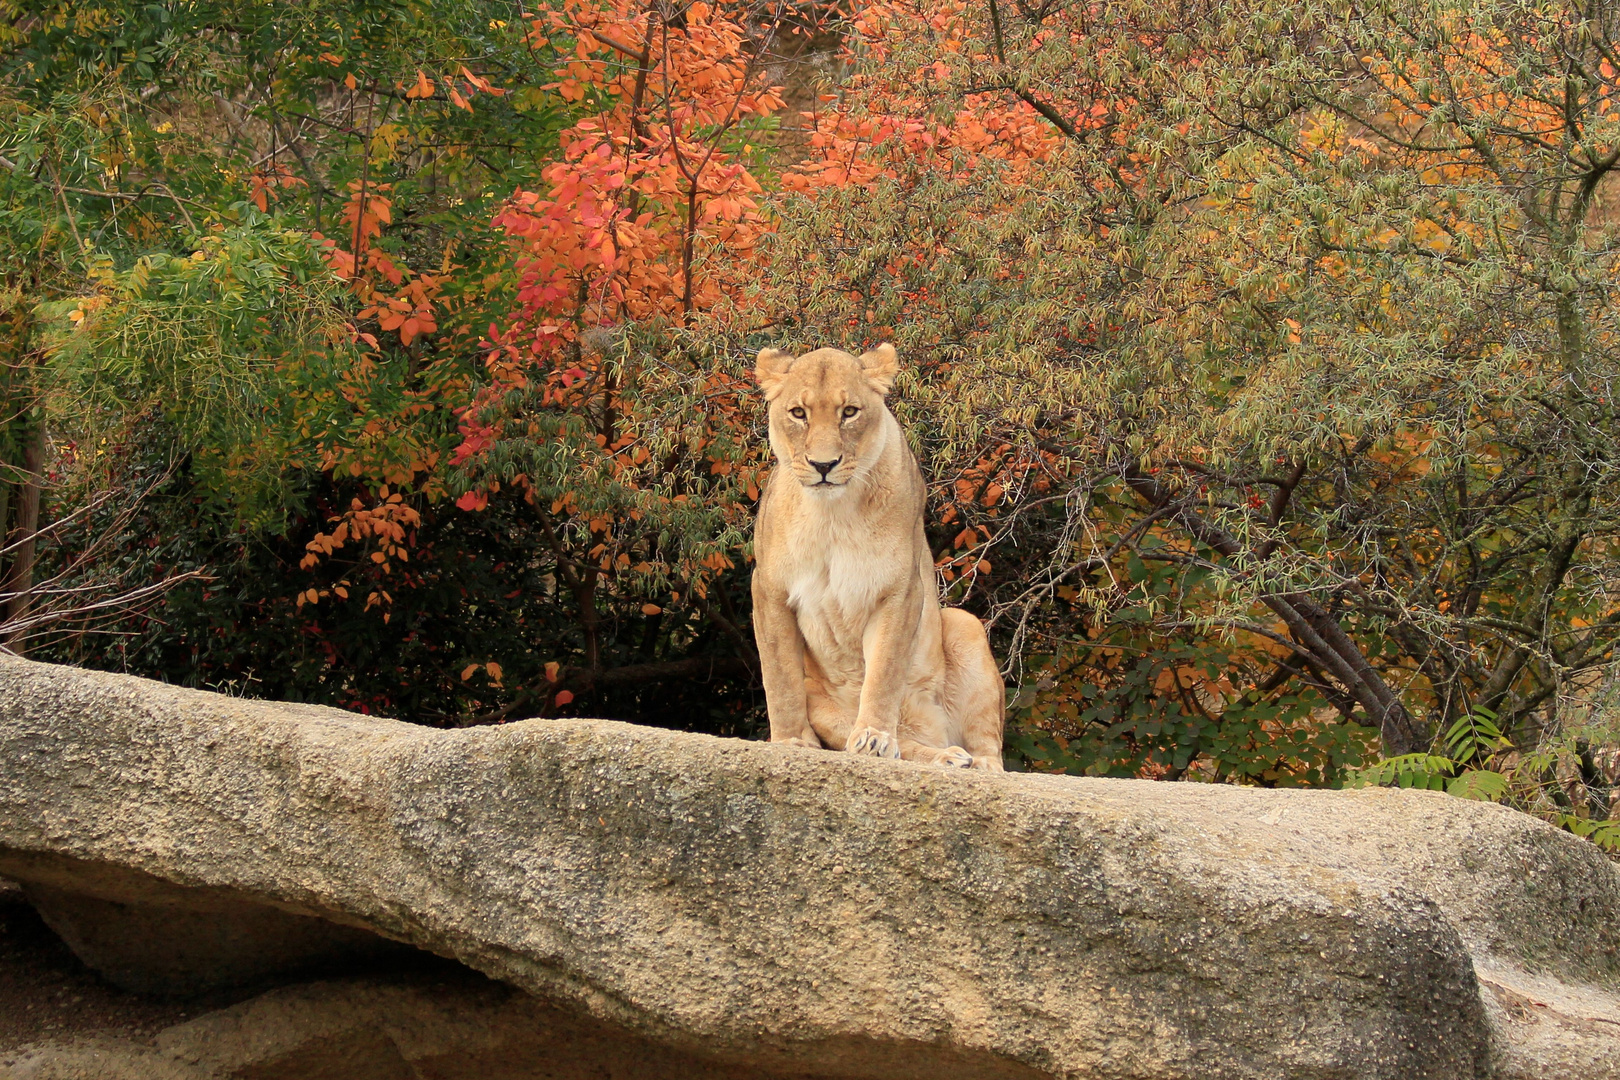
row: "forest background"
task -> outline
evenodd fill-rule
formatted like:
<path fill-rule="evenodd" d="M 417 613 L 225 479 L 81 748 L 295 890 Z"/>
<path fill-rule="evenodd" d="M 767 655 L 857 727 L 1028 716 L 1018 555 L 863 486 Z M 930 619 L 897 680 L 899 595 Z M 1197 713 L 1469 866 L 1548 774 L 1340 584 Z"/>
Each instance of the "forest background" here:
<path fill-rule="evenodd" d="M 928 526 L 944 599 L 986 617 L 1009 684 L 1009 761 L 1022 768 L 1284 786 L 1395 783 L 1512 802 L 1616 850 L 1620 518 L 1616 434 L 1620 14 L 1605 2 L 884 0 L 848 6 L 763 0 L 164 0 L 0 0 L 0 640 L 9 651 L 245 695 L 316 702 L 446 727 L 581 714 L 752 737 L 765 731 L 748 605 L 749 525 L 769 458 L 749 367 L 757 349 L 897 344 L 905 366 L 893 403 L 932 484 Z"/>

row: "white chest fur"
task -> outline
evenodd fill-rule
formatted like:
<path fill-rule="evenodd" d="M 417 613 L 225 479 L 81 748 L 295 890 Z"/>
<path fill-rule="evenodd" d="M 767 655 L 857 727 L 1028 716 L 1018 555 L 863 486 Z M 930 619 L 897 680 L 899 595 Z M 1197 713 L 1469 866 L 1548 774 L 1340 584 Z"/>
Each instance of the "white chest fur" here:
<path fill-rule="evenodd" d="M 894 537 L 874 528 L 859 504 L 860 491 L 845 490 L 832 492 L 805 492 L 791 534 L 785 541 L 780 571 L 788 608 L 793 612 L 806 646 L 824 671 L 836 681 L 849 681 L 857 692 L 864 667 L 864 645 L 870 624 L 883 599 L 904 584 L 908 568 L 905 547 L 894 543 Z"/>
<path fill-rule="evenodd" d="M 845 622 L 857 613 L 869 612 L 893 581 L 893 552 L 886 559 L 870 533 L 857 527 L 846 528 L 836 513 L 813 523 L 815 535 L 794 537 L 794 553 L 785 577 L 788 606 L 804 620 L 814 618 Z"/>

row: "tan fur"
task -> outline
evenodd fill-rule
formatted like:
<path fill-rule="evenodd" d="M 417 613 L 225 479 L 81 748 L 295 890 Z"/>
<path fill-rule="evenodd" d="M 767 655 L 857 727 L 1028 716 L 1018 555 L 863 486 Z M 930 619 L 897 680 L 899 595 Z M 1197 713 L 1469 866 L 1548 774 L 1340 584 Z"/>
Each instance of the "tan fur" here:
<path fill-rule="evenodd" d="M 770 442 L 778 463 L 766 487 L 755 532 L 754 625 L 763 671 L 772 741 L 956 766 L 1002 770 L 1003 686 L 983 626 L 972 614 L 938 605 L 934 566 L 922 526 L 926 490 L 919 470 L 885 398 L 899 369 L 896 351 L 887 343 L 859 357 L 834 349 L 820 349 L 796 358 L 772 348 L 760 352 L 755 371 L 769 405 Z"/>

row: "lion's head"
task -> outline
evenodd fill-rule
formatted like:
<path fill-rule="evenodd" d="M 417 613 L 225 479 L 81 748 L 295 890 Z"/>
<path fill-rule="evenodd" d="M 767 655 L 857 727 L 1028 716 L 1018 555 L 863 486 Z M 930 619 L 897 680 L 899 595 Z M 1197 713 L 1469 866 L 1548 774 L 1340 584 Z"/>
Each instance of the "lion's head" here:
<path fill-rule="evenodd" d="M 882 420 L 886 413 L 885 398 L 899 369 L 895 347 L 886 343 L 857 357 L 834 348 L 819 349 L 795 358 L 784 351 L 766 348 L 758 354 L 755 373 L 769 404 L 770 441 L 774 454 L 805 487 L 825 491 L 842 489 L 866 464 L 881 455 L 886 435 Z"/>

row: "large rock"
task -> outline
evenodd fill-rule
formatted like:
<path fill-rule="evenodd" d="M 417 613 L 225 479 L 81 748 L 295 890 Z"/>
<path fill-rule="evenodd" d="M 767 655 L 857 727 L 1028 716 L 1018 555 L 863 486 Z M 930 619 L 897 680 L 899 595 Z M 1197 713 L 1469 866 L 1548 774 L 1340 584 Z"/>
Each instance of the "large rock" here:
<path fill-rule="evenodd" d="M 448 1080 L 728 1080 L 755 1080 L 756 1073 L 740 1068 L 727 1069 L 632 1038 L 611 1027 L 548 1006 L 530 996 L 465 971 L 430 971 L 319 981 L 278 988 L 241 1003 L 168 1027 L 149 1039 L 83 1037 L 50 1041 L 0 1055 L 0 1075 L 12 1080 Z"/>
<path fill-rule="evenodd" d="M 729 1069 L 851 1077 L 1347 1078 L 1620 1077 L 1620 871 L 1590 845 L 1507 809 L 1418 792 L 1295 792 L 955 771 L 589 721 L 540 721 L 449 733 L 319 708 L 243 701 L 99 673 L 5 659 L 0 675 L 0 873 L 21 879 L 46 918 L 108 976 L 173 990 L 270 974 L 273 957 L 339 966 L 378 946 L 365 933 L 456 959 L 588 1021 Z M 230 941 L 213 970 L 196 941 Z"/>

